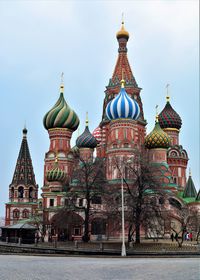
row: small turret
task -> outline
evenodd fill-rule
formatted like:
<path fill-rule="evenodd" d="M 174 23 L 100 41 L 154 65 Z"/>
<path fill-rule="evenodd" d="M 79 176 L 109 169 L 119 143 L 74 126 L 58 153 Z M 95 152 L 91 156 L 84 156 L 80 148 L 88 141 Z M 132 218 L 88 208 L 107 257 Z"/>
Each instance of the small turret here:
<path fill-rule="evenodd" d="M 193 180 L 192 181 L 191 168 L 189 171 L 189 177 L 187 181 L 185 189 L 183 194 L 183 198 L 195 198 L 197 197 L 197 193 Z"/>

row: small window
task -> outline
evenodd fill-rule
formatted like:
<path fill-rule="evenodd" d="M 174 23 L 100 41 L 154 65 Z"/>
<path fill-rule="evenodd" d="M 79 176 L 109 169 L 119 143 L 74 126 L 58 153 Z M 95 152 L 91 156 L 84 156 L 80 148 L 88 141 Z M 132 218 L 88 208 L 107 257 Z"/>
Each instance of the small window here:
<path fill-rule="evenodd" d="M 19 218 L 20 214 L 20 213 L 18 209 L 14 209 L 16 210 L 13 210 L 13 218 Z"/>
<path fill-rule="evenodd" d="M 76 236 L 80 236 L 81 235 L 80 232 L 80 228 L 74 228 L 74 235 Z"/>
<path fill-rule="evenodd" d="M 129 144 L 128 143 L 124 143 L 124 148 L 129 148 Z"/>
<path fill-rule="evenodd" d="M 39 205 L 39 209 L 42 209 L 42 202 L 40 200 Z"/>
<path fill-rule="evenodd" d="M 114 149 L 117 148 L 117 144 L 113 144 L 113 147 Z"/>
<path fill-rule="evenodd" d="M 24 211 L 23 209 L 22 217 L 25 218 L 29 218 L 29 212 L 26 208 Z"/>
<path fill-rule="evenodd" d="M 80 198 L 79 201 L 79 207 L 82 207 L 83 205 L 83 198 Z"/>
<path fill-rule="evenodd" d="M 23 187 L 19 187 L 18 190 L 18 198 L 23 198 L 24 196 L 24 188 Z"/>
<path fill-rule="evenodd" d="M 164 199 L 165 198 L 161 197 L 159 199 L 159 204 L 162 205 L 164 204 Z"/>
<path fill-rule="evenodd" d="M 50 199 L 50 207 L 53 207 L 54 205 L 54 199 Z"/>
<path fill-rule="evenodd" d="M 33 198 L 33 188 L 31 186 L 29 189 L 29 198 Z"/>
<path fill-rule="evenodd" d="M 177 183 L 177 178 L 175 177 L 174 176 L 173 181 L 176 185 Z"/>
<path fill-rule="evenodd" d="M 92 204 L 101 204 L 102 202 L 101 197 L 99 196 L 95 196 L 93 197 L 92 198 Z"/>

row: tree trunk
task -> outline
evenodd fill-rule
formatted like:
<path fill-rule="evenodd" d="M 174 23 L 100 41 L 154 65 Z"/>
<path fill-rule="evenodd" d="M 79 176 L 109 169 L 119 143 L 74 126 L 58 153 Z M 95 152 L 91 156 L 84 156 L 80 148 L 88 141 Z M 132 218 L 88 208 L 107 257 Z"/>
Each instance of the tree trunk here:
<path fill-rule="evenodd" d="M 87 188 L 87 193 L 86 197 L 87 203 L 87 207 L 85 209 L 85 219 L 84 224 L 85 226 L 83 238 L 82 238 L 84 242 L 88 242 L 90 240 L 89 231 L 89 225 L 90 209 L 90 197 L 88 189 L 88 186 Z"/>
<path fill-rule="evenodd" d="M 138 244 L 140 244 L 140 222 L 138 221 L 136 221 L 136 239 L 135 243 Z"/>
<path fill-rule="evenodd" d="M 136 239 L 135 243 L 138 244 L 140 244 L 140 234 L 141 218 L 141 210 L 142 212 L 141 208 L 142 194 L 140 193 L 139 195 L 137 204 L 136 209 L 136 216 L 135 225 L 136 235 Z"/>

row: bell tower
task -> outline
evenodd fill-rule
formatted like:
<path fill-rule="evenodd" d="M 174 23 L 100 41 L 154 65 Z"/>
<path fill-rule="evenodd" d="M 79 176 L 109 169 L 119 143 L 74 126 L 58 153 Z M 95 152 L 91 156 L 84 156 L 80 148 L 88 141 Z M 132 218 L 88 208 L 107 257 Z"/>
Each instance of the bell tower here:
<path fill-rule="evenodd" d="M 20 220 L 31 218 L 35 211 L 37 207 L 38 191 L 38 185 L 36 184 L 34 171 L 33 168 L 27 140 L 27 131 L 26 127 L 23 130 L 23 136 L 21 145 L 16 165 L 12 181 L 9 187 L 9 201 L 6 205 L 6 210 L 5 225 L 11 225 L 16 223 Z"/>

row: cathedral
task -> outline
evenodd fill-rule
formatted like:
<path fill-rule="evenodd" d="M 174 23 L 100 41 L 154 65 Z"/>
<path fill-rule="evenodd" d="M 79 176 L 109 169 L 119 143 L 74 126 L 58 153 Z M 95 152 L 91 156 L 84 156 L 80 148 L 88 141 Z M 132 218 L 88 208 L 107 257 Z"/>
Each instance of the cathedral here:
<path fill-rule="evenodd" d="M 159 165 L 163 175 L 162 185 L 172 196 L 174 201 L 170 207 L 185 205 L 189 208 L 200 210 L 200 193 L 196 191 L 190 171 L 188 179 L 186 173 L 189 158 L 187 152 L 179 142 L 179 135 L 182 124 L 181 118 L 171 104 L 169 95 L 166 96 L 166 104 L 161 112 L 156 114 L 154 129 L 147 136 L 146 129 L 147 123 L 144 116 L 143 105 L 140 93 L 141 89 L 137 83 L 128 60 L 127 49 L 129 34 L 122 21 L 121 29 L 116 34 L 118 45 L 118 56 L 112 77 L 106 87 L 102 113 L 102 117 L 96 129 L 91 133 L 89 129 L 88 118 L 86 118 L 86 124 L 84 132 L 77 138 L 75 147 L 71 147 L 71 141 L 72 135 L 79 125 L 79 118 L 77 113 L 69 106 L 70 100 L 65 101 L 64 92 L 64 82 L 61 80 L 60 95 L 56 103 L 44 116 L 43 124 L 49 136 L 50 145 L 45 154 L 44 175 L 41 198 L 38 198 L 38 186 L 36 182 L 27 140 L 27 129 L 24 127 L 21 146 L 14 173 L 9 189 L 9 201 L 6 206 L 5 222 L 7 226 L 15 224 L 25 220 L 31 220 L 36 215 L 41 216 L 46 229 L 46 235 L 53 234 L 52 222 L 60 210 L 67 207 L 70 188 L 79 184 L 72 179 L 74 170 L 79 163 L 77 159 L 77 154 L 86 162 L 99 158 L 104 160 L 105 166 L 106 186 L 121 188 L 121 171 L 115 166 L 116 159 L 123 165 L 126 159 L 131 158 L 136 150 L 140 151 L 141 147 L 144 147 L 150 162 Z M 113 225 L 108 224 L 106 217 L 103 213 L 105 205 L 101 197 L 96 197 L 91 203 L 92 209 L 98 210 L 90 222 L 90 232 L 92 240 L 96 240 L 100 234 L 103 239 L 110 237 L 120 238 L 120 230 L 112 231 Z M 84 212 L 80 210 L 72 214 L 69 226 L 64 232 L 69 240 L 79 240 L 83 234 L 83 229 Z M 77 201 L 77 206 L 84 207 L 86 201 L 80 197 Z M 169 228 L 165 231 L 170 233 Z"/>

